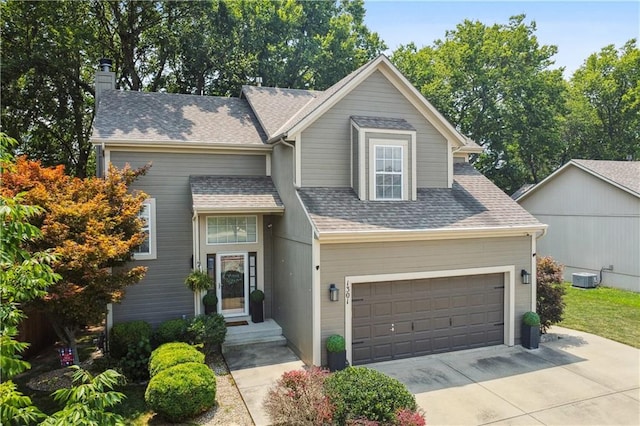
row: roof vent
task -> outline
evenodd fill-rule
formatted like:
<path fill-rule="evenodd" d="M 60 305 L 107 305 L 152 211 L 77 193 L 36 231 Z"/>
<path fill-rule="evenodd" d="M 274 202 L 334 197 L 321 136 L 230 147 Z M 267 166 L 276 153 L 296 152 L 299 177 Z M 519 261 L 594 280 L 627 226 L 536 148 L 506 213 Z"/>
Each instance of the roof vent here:
<path fill-rule="evenodd" d="M 582 288 L 596 288 L 596 283 L 597 275 L 592 273 L 572 273 L 572 286 Z"/>
<path fill-rule="evenodd" d="M 113 62 L 111 59 L 105 58 L 101 58 L 99 61 L 99 65 L 100 71 L 106 72 L 110 72 Z"/>

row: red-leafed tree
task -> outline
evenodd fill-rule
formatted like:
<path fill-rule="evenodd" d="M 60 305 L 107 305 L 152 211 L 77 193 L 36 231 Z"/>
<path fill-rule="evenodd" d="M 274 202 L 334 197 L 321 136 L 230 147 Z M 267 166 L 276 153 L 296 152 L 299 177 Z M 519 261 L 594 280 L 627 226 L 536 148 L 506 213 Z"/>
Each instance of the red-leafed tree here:
<path fill-rule="evenodd" d="M 85 326 L 100 324 L 104 318 L 107 304 L 119 301 L 123 296 L 126 287 L 140 281 L 146 272 L 144 267 L 127 268 L 126 263 L 132 259 L 132 251 L 143 243 L 145 235 L 141 230 L 142 224 L 138 214 L 147 195 L 141 192 L 130 192 L 128 187 L 146 168 L 134 171 L 127 167 L 121 170 L 111 167 L 105 179 L 95 177 L 82 179 L 66 175 L 62 166 L 47 168 L 38 163 L 19 156 L 13 169 L 4 171 L 2 175 L 2 196 L 13 196 L 22 192 L 24 203 L 41 207 L 44 212 L 33 218 L 31 222 L 42 230 L 42 238 L 31 243 L 30 250 L 36 251 L 51 250 L 56 258 L 53 268 L 62 278 L 55 284 L 49 287 L 45 296 L 38 303 L 47 313 L 59 338 L 73 350 L 75 362 L 79 362 L 76 345 L 76 333 Z"/>

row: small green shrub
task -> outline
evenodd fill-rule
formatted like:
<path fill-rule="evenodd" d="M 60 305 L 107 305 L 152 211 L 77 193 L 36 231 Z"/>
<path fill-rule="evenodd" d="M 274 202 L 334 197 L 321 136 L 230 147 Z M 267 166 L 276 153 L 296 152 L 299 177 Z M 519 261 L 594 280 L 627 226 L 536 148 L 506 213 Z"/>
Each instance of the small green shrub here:
<path fill-rule="evenodd" d="M 325 382 L 325 389 L 331 402 L 335 406 L 334 421 L 338 424 L 344 424 L 347 420 L 360 418 L 388 423 L 392 423 L 396 418 L 396 413 L 403 409 L 416 410 L 417 406 L 414 397 L 401 382 L 377 371 L 363 367 L 349 367 L 328 377 Z"/>
<path fill-rule="evenodd" d="M 216 292 L 211 291 L 206 293 L 202 300 L 203 304 L 207 306 L 211 306 L 214 307 L 218 304 L 218 299 L 215 293 Z"/>
<path fill-rule="evenodd" d="M 202 344 L 206 353 L 211 351 L 223 343 L 226 336 L 227 330 L 224 318 L 221 314 L 214 314 L 212 315 L 198 315 L 191 321 L 187 329 L 187 335 L 190 343 L 196 345 Z"/>
<path fill-rule="evenodd" d="M 191 345 L 185 343 L 173 344 L 175 343 L 170 343 L 161 346 L 154 351 L 152 356 L 149 361 L 148 368 L 150 377 L 153 377 L 161 371 L 179 364 L 189 362 L 204 363 L 205 358 L 204 354 Z"/>
<path fill-rule="evenodd" d="M 525 325 L 533 327 L 538 326 L 540 326 L 540 318 L 538 314 L 534 312 L 526 312 L 523 316 L 522 320 Z"/>
<path fill-rule="evenodd" d="M 145 338 L 149 340 L 151 339 L 152 331 L 151 325 L 145 321 L 137 320 L 138 321 L 133 321 L 115 324 L 112 328 L 109 335 L 110 349 L 110 354 L 113 358 L 118 359 L 122 358 L 128 353 L 130 345 L 136 345 Z"/>
<path fill-rule="evenodd" d="M 118 364 L 118 368 L 126 377 L 129 381 L 138 382 L 143 381 L 149 378 L 147 367 L 151 351 L 151 345 L 148 338 L 143 338 L 135 344 L 130 344 L 126 355 L 119 360 Z"/>
<path fill-rule="evenodd" d="M 270 389 L 264 402 L 265 410 L 273 424 L 282 425 L 331 425 L 333 408 L 324 392 L 324 382 L 328 374 L 327 370 L 322 370 L 316 367 L 306 370 L 298 370 L 285 372 L 277 382 L 275 386 Z"/>
<path fill-rule="evenodd" d="M 326 341 L 326 348 L 328 352 L 341 352 L 345 350 L 346 346 L 344 337 L 340 335 L 335 334 L 328 337 Z"/>
<path fill-rule="evenodd" d="M 265 295 L 264 297 L 264 292 L 258 289 L 254 290 L 250 293 L 250 301 L 252 302 L 259 303 L 263 301 L 264 301 Z"/>
<path fill-rule="evenodd" d="M 182 363 L 159 372 L 151 379 L 145 393 L 145 400 L 151 409 L 169 421 L 178 422 L 198 415 L 208 410 L 215 404 L 216 390 L 215 375 L 209 367 L 200 363 Z"/>
<path fill-rule="evenodd" d="M 547 256 L 537 259 L 536 288 L 536 310 L 540 317 L 541 332 L 545 333 L 551 325 L 558 323 L 562 321 L 565 304 L 563 298 L 565 291 L 564 287 L 562 286 L 563 266 Z"/>
<path fill-rule="evenodd" d="M 162 322 L 153 333 L 153 342 L 156 347 L 168 342 L 188 342 L 187 330 L 190 322 L 188 319 L 177 318 Z"/>

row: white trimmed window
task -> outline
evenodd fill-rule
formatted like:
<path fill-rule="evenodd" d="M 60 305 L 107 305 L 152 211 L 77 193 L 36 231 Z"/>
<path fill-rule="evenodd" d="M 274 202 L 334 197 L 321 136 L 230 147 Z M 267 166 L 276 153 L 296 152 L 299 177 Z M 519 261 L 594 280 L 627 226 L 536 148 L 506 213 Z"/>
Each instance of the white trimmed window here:
<path fill-rule="evenodd" d="M 378 140 L 371 140 L 369 149 L 370 161 L 369 173 L 370 191 L 370 200 L 406 200 L 408 197 L 408 152 L 407 154 L 408 144 L 406 141 Z"/>
<path fill-rule="evenodd" d="M 149 198 L 143 204 L 139 216 L 143 223 L 142 230 L 146 235 L 145 241 L 134 252 L 134 259 L 139 260 L 151 260 L 157 258 L 156 243 L 156 204 L 154 198 Z"/>
<path fill-rule="evenodd" d="M 251 243 L 257 243 L 257 216 L 209 216 L 206 224 L 207 232 L 207 245 L 226 244 Z"/>

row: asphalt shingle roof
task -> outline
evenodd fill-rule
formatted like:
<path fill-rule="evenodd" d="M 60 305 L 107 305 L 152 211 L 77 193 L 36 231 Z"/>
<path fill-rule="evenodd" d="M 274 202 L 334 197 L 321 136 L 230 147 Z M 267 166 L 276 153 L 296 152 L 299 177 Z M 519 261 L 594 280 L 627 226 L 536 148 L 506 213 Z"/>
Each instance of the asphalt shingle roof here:
<path fill-rule="evenodd" d="M 574 159 L 573 162 L 584 167 L 592 172 L 618 184 L 624 187 L 640 196 L 640 161 L 618 161 L 596 160 L 588 160 Z"/>
<path fill-rule="evenodd" d="M 417 201 L 360 201 L 352 188 L 303 188 L 299 190 L 301 198 L 319 232 L 346 232 L 400 230 L 422 230 L 507 227 L 520 226 L 537 226 L 542 224 L 469 164 L 455 164 L 454 169 L 454 183 L 452 188 L 426 188 L 417 190 Z"/>
<path fill-rule="evenodd" d="M 403 130 L 417 130 L 409 123 L 403 119 L 380 117 L 358 116 L 352 116 L 351 118 L 358 126 L 366 128 L 384 129 Z"/>
<path fill-rule="evenodd" d="M 190 183 L 194 210 L 231 210 L 235 209 L 244 210 L 257 209 L 261 210 L 280 211 L 284 209 L 284 205 L 270 177 L 262 176 L 257 177 L 251 176 L 190 176 Z"/>
<path fill-rule="evenodd" d="M 252 110 L 244 99 L 221 97 L 111 90 L 103 93 L 99 104 L 98 113 L 94 122 L 93 139 L 120 141 L 139 141 L 194 142 L 209 144 L 263 145 L 266 138 Z"/>

